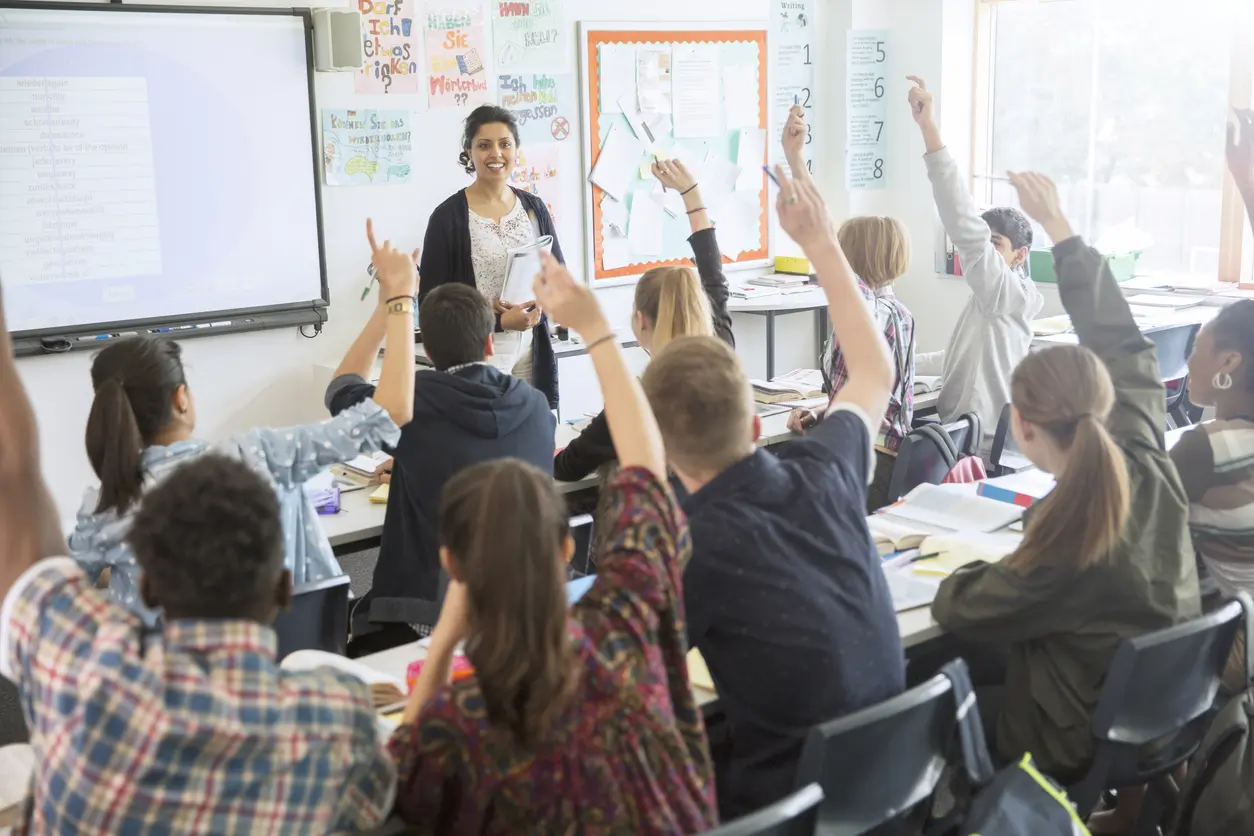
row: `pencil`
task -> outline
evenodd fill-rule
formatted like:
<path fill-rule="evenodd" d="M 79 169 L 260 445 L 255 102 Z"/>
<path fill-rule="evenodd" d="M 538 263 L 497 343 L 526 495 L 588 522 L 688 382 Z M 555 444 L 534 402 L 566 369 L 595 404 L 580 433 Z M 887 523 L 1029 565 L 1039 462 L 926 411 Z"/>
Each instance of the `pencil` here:
<path fill-rule="evenodd" d="M 763 170 L 776 187 L 780 187 L 780 184 L 774 172 L 769 167 L 764 165 Z"/>

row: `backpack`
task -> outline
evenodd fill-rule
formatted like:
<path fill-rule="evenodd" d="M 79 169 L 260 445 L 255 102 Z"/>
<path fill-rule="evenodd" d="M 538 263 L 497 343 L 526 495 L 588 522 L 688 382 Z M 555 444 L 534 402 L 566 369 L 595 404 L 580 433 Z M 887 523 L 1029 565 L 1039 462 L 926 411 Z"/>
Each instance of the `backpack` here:
<path fill-rule="evenodd" d="M 1066 796 L 1065 791 L 1036 768 L 1029 754 L 1025 754 L 1018 763 L 996 771 L 989 755 L 978 708 L 965 663 L 956 659 L 940 671 L 950 680 L 958 710 L 958 727 L 966 776 L 973 792 L 970 800 L 936 826 L 929 830 L 929 834 L 953 834 L 959 836 L 1089 836 L 1089 832 Z"/>
<path fill-rule="evenodd" d="M 1254 670 L 1251 639 L 1252 606 L 1247 596 L 1239 595 L 1245 611 L 1245 650 L 1246 690 L 1230 699 L 1214 720 L 1190 764 L 1189 773 L 1182 791 L 1172 832 L 1178 836 L 1213 836 L 1254 833 L 1254 737 L 1250 734 L 1254 716 L 1254 685 L 1248 678 Z"/>

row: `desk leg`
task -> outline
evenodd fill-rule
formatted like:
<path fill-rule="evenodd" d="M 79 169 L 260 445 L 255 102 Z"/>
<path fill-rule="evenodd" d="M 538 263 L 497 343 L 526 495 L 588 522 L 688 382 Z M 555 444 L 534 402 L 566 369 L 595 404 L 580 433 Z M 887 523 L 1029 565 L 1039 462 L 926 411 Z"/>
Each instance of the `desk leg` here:
<path fill-rule="evenodd" d="M 774 378 L 775 374 L 775 319 L 776 313 L 773 311 L 766 311 L 766 380 L 770 380 Z"/>
<path fill-rule="evenodd" d="M 818 368 L 824 368 L 824 349 L 828 330 L 829 330 L 827 309 L 825 307 L 816 309 L 816 348 L 815 357 L 817 358 Z"/>

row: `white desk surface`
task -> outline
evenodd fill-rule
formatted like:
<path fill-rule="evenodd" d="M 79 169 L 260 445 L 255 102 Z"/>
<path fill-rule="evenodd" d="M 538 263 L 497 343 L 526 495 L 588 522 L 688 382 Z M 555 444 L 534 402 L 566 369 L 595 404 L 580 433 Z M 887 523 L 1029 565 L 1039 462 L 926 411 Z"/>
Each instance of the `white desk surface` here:
<path fill-rule="evenodd" d="M 1176 309 L 1166 308 L 1156 309 L 1153 317 L 1138 320 L 1142 333 L 1150 333 L 1184 325 L 1205 324 L 1214 319 L 1223 310 L 1220 306 L 1200 304 L 1185 308 Z M 1059 345 L 1078 345 L 1078 339 L 1074 332 L 1034 337 L 1033 344 L 1038 346 Z"/>
<path fill-rule="evenodd" d="M 780 293 L 768 293 L 749 299 L 739 299 L 734 297 L 729 300 L 728 309 L 730 313 L 762 313 L 770 311 L 785 312 L 820 309 L 828 307 L 826 296 L 820 287 L 815 286 L 802 292 L 784 294 Z"/>

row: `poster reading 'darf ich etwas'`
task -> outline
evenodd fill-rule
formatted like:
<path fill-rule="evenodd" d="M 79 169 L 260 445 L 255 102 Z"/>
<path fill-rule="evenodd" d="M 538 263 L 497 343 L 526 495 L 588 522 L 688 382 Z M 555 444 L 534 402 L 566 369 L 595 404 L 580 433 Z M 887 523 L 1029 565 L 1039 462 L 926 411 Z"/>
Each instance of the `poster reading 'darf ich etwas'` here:
<path fill-rule="evenodd" d="M 418 30 L 419 0 L 353 0 L 360 15 L 365 60 L 357 75 L 356 92 L 363 94 L 419 94 L 424 92 L 424 76 L 420 70 Z"/>
<path fill-rule="evenodd" d="M 430 107 L 471 107 L 490 102 L 489 72 L 485 63 L 489 57 L 487 48 L 482 4 L 476 0 L 462 2 L 444 0 L 428 4 L 426 16 L 426 48 Z"/>

